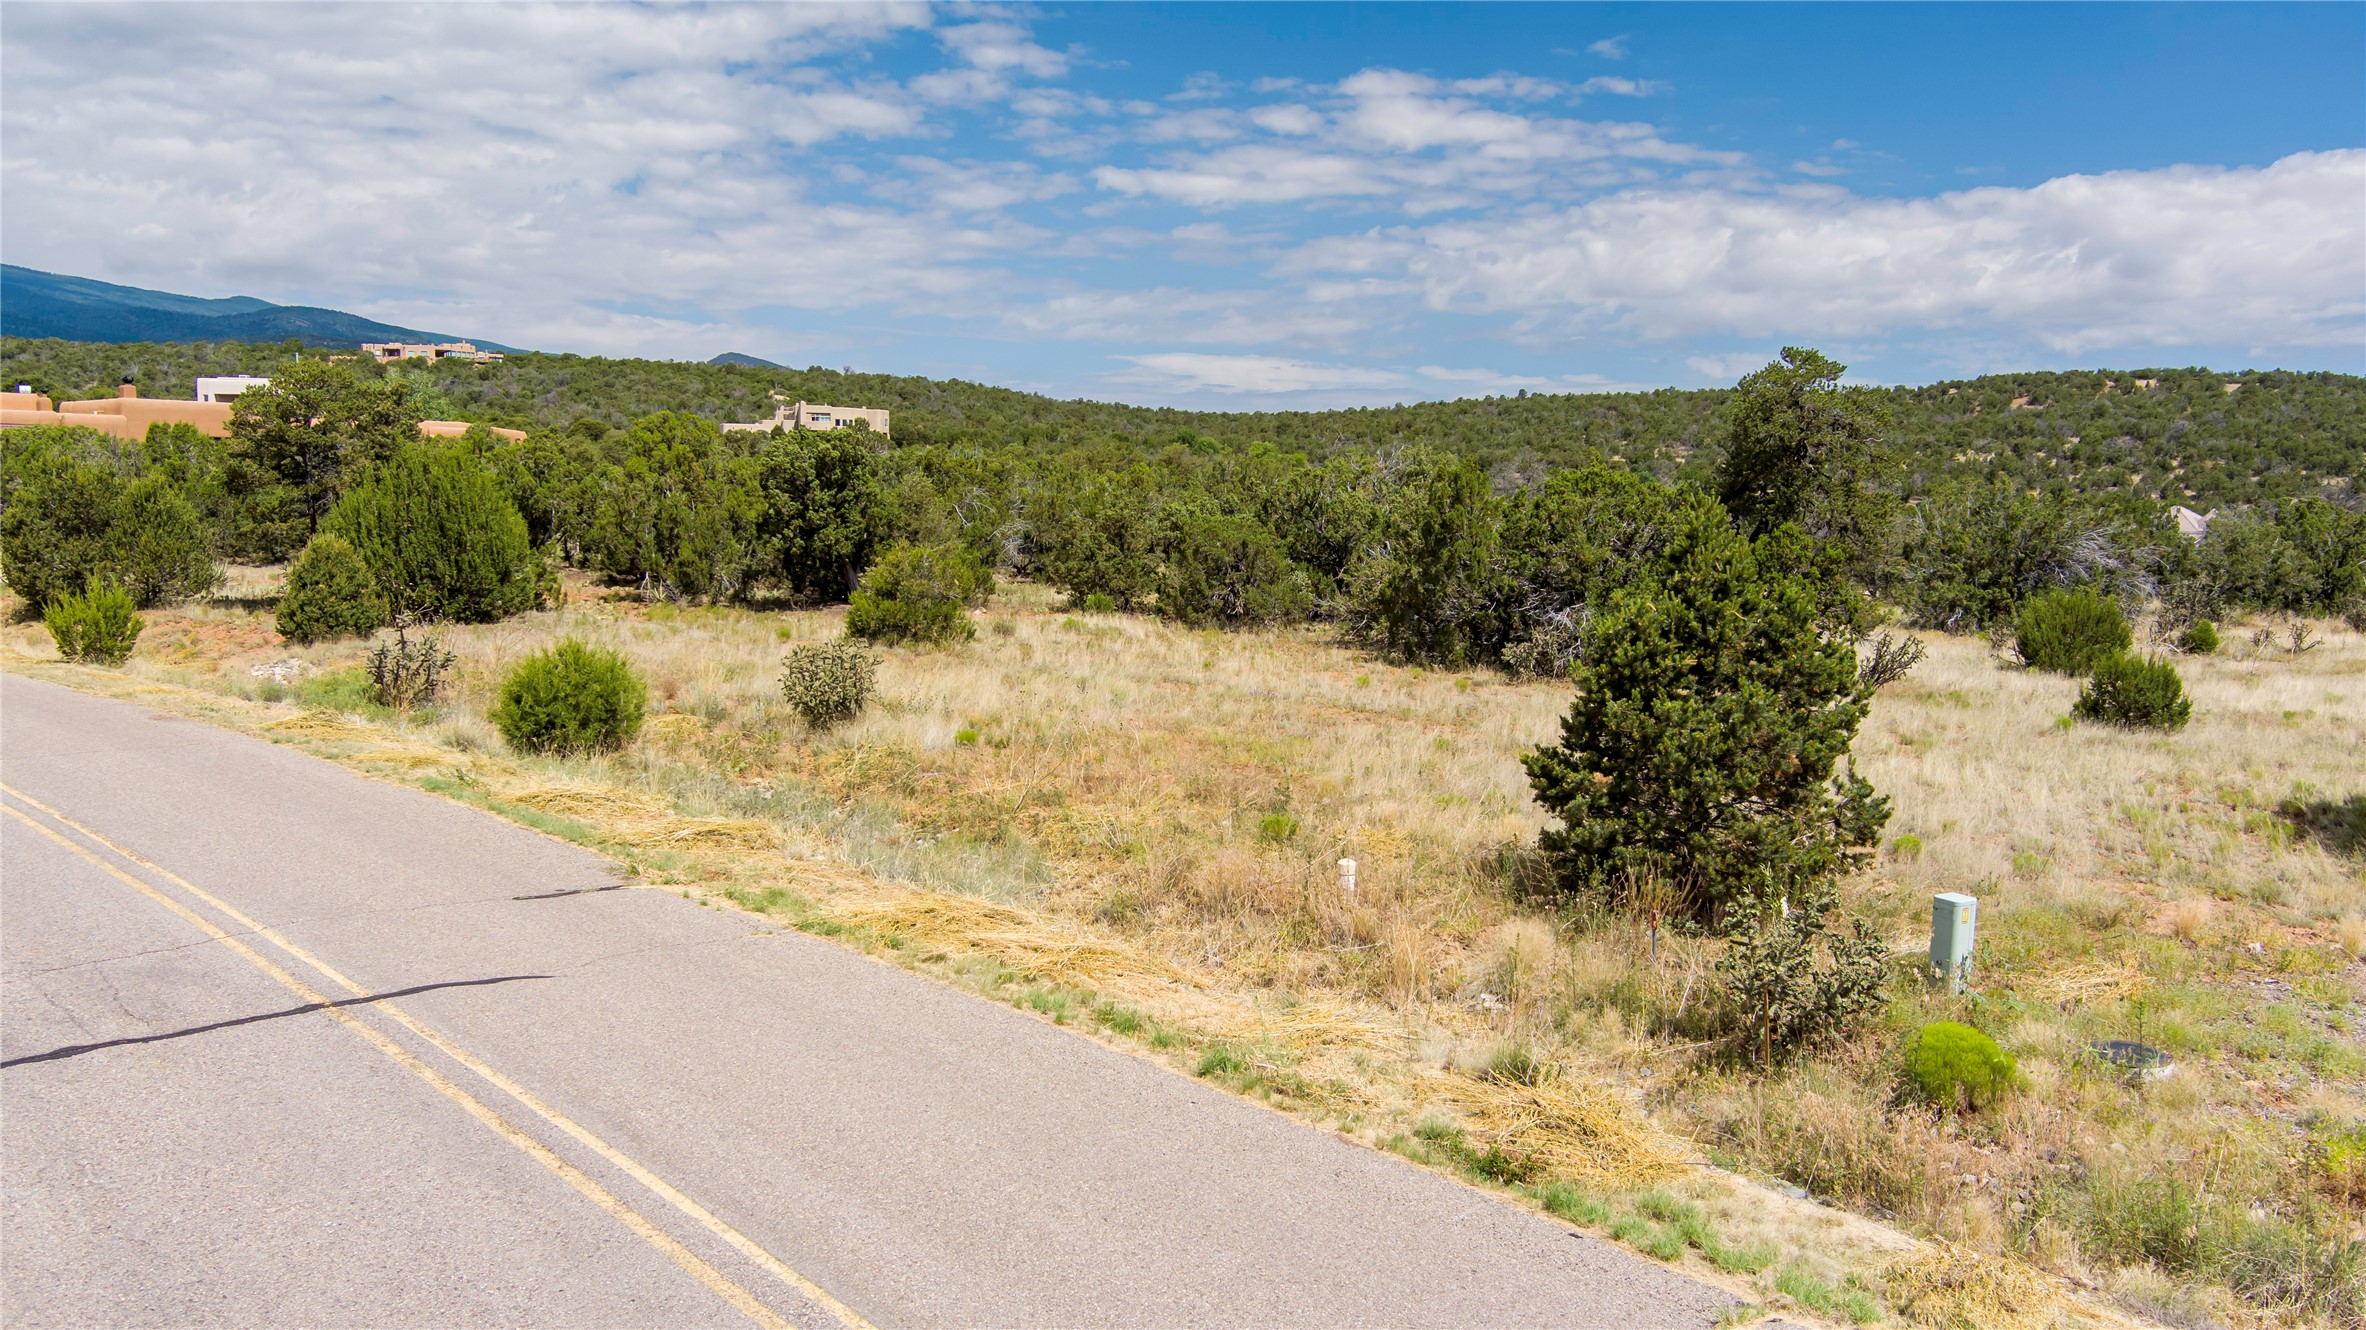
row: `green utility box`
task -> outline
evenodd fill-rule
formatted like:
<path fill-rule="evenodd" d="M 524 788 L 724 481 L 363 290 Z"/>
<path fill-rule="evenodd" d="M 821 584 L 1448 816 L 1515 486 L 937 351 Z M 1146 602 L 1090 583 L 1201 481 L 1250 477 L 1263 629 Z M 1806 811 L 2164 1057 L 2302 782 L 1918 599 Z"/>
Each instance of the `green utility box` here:
<path fill-rule="evenodd" d="M 1947 985 L 1951 993 L 1960 993 L 1970 975 L 1975 939 L 1977 898 L 1959 893 L 1938 893 L 1933 898 L 1930 959 L 1933 981 Z"/>

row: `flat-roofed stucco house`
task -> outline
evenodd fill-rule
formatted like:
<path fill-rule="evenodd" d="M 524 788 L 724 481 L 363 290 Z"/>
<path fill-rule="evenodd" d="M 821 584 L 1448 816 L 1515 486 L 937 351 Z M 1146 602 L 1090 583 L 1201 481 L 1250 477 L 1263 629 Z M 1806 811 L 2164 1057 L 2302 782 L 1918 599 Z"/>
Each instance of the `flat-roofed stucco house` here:
<path fill-rule="evenodd" d="M 202 403 L 229 402 L 248 389 L 268 387 L 270 378 L 247 375 L 230 376 L 202 376 L 195 379 L 195 401 Z"/>
<path fill-rule="evenodd" d="M 361 344 L 361 351 L 380 363 L 411 359 L 439 360 L 463 359 L 480 364 L 502 362 L 504 353 L 479 349 L 472 343 L 462 341 L 438 344 L 392 342 Z"/>
<path fill-rule="evenodd" d="M 95 429 L 118 439 L 142 441 L 153 424 L 187 423 L 209 437 L 226 437 L 237 394 L 269 385 L 269 379 L 252 376 L 222 376 L 197 379 L 197 400 L 141 398 L 135 385 L 124 383 L 116 397 L 52 403 L 48 396 L 28 391 L 0 392 L 0 429 L 40 425 L 67 425 Z M 471 428 L 471 422 L 432 420 L 419 422 L 419 435 L 429 438 L 459 438 Z M 513 443 L 524 439 L 525 431 L 491 427 L 493 434 Z"/>
<path fill-rule="evenodd" d="M 832 430 L 859 420 L 867 425 L 871 432 L 884 436 L 888 434 L 890 413 L 885 409 L 846 407 L 801 402 L 784 402 L 770 419 L 756 422 L 724 423 L 719 427 L 724 431 L 767 432 L 776 429 Z"/>
<path fill-rule="evenodd" d="M 126 382 L 115 397 L 67 401 L 52 406 L 46 395 L 22 392 L 0 393 L 0 428 L 36 425 L 70 425 L 91 428 L 125 440 L 144 440 L 151 425 L 185 423 L 212 437 L 225 436 L 232 408 L 230 401 L 189 401 L 141 398 L 135 385 Z"/>

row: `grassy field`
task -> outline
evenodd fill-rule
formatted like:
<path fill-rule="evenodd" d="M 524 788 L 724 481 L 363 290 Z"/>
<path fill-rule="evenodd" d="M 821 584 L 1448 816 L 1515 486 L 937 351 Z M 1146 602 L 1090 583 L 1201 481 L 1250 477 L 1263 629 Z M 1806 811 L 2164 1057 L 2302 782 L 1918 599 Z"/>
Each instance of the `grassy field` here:
<path fill-rule="evenodd" d="M 1927 661 L 1879 699 L 1857 745 L 1857 768 L 1895 801 L 1883 858 L 1847 890 L 1900 954 L 1897 995 L 1877 1034 L 1763 1077 L 1735 1064 L 1716 1042 L 1715 945 L 1543 895 L 1530 846 L 1542 820 L 1516 759 L 1555 731 L 1568 686 L 1394 668 L 1308 632 L 1208 634 L 1141 617 L 1070 615 L 1039 588 L 1006 586 L 959 649 L 883 653 L 880 704 L 852 725 L 811 734 L 779 699 L 774 678 L 787 645 L 837 635 L 837 615 L 650 606 L 578 585 L 568 609 L 444 634 L 459 657 L 456 693 L 435 711 L 394 718 L 366 705 L 353 643 L 290 650 L 269 626 L 270 572 L 242 569 L 223 601 L 151 613 L 138 655 L 120 676 L 58 667 L 37 623 L 6 630 L 10 667 L 165 699 L 602 846 L 657 882 L 830 932 L 1528 1201 L 1779 1306 L 1831 1319 L 2043 1325 L 2128 1311 L 2178 1324 L 2366 1324 L 2366 846 L 2366 676 L 2366 638 L 2332 623 L 2295 651 L 2286 624 L 2231 632 L 2226 654 L 2181 663 L 2195 707 L 2191 727 L 2166 738 L 2067 723 L 2075 682 L 2009 667 L 1982 641 L 1932 637 Z M 650 681 L 655 716 L 638 744 L 614 760 L 566 763 L 509 757 L 483 714 L 505 669 L 565 633 L 620 646 Z M 1988 1028 L 2021 1060 L 2022 1091 L 1988 1113 L 1939 1116 L 1899 1096 L 1900 1045 L 1914 1025 L 1944 1015 Z M 1983 932 L 1972 994 L 1927 995 L 1904 972 L 1925 945 L 1931 892 L 1978 895 Z M 2089 1052 L 2104 1039 L 2142 1040 L 2176 1060 L 2166 1080 L 2130 1079 Z M 1870 1216 L 1939 1244 L 1916 1247 L 1850 1215 Z M 1763 1185 L 1683 1165 L 1707 1158 Z"/>

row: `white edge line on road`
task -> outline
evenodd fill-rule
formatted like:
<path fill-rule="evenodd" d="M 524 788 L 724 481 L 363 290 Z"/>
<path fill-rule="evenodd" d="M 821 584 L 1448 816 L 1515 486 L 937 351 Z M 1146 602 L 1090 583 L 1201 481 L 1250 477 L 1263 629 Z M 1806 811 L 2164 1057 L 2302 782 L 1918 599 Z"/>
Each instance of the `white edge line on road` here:
<path fill-rule="evenodd" d="M 860 1314 L 686 1194 L 431 1027 L 383 999 L 370 1004 L 674 1206 L 852 1330 L 878 1330 Z M 212 894 L 13 787 L 0 782 L 1 790 L 135 865 L 163 877 L 357 997 L 368 997 L 366 990 L 312 954 Z M 648 1222 L 591 1180 L 396 1045 L 336 1005 L 324 1009 L 355 1028 L 455 1100 L 525 1148 L 601 1204 L 645 1226 Z M 10 814 L 196 923 L 310 1002 L 330 1001 L 276 967 L 223 930 L 12 808 Z M 676 1263 L 686 1258 L 706 1271 L 701 1282 L 719 1281 L 740 1296 L 731 1300 L 763 1325 L 787 1327 L 787 1323 L 683 1247 Z M 679 1247 L 671 1237 L 652 1227 L 641 1235 Z"/>

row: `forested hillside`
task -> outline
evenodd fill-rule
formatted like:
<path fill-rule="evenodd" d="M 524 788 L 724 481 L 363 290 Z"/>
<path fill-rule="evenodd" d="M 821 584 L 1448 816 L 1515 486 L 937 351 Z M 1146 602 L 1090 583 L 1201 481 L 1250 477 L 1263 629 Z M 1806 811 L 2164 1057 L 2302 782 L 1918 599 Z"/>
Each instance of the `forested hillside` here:
<path fill-rule="evenodd" d="M 1442 446 L 1487 466 L 1500 483 L 1533 480 L 1554 468 L 1608 460 L 1665 479 L 1718 438 L 1730 390 L 1502 397 L 1318 412 L 1201 412 L 1052 398 L 956 380 L 696 363 L 524 354 L 487 367 L 449 363 L 411 370 L 429 413 L 507 426 L 557 428 L 590 418 L 615 426 L 667 409 L 723 420 L 755 420 L 771 415 L 770 395 L 891 409 L 896 443 L 1057 451 L 1271 443 L 1318 457 L 1418 445 Z M 2188 369 L 2007 374 L 1882 392 L 1913 493 L 1941 487 L 1950 476 L 2000 476 L 2040 492 L 2208 507 L 2353 491 L 2366 455 L 2366 378 L 2328 373 L 2225 373 Z M 109 392 L 128 373 L 146 394 L 188 397 L 197 374 L 265 372 L 291 355 L 285 346 L 215 343 L 114 345 L 10 338 L 0 342 L 0 377 L 68 396 Z"/>

